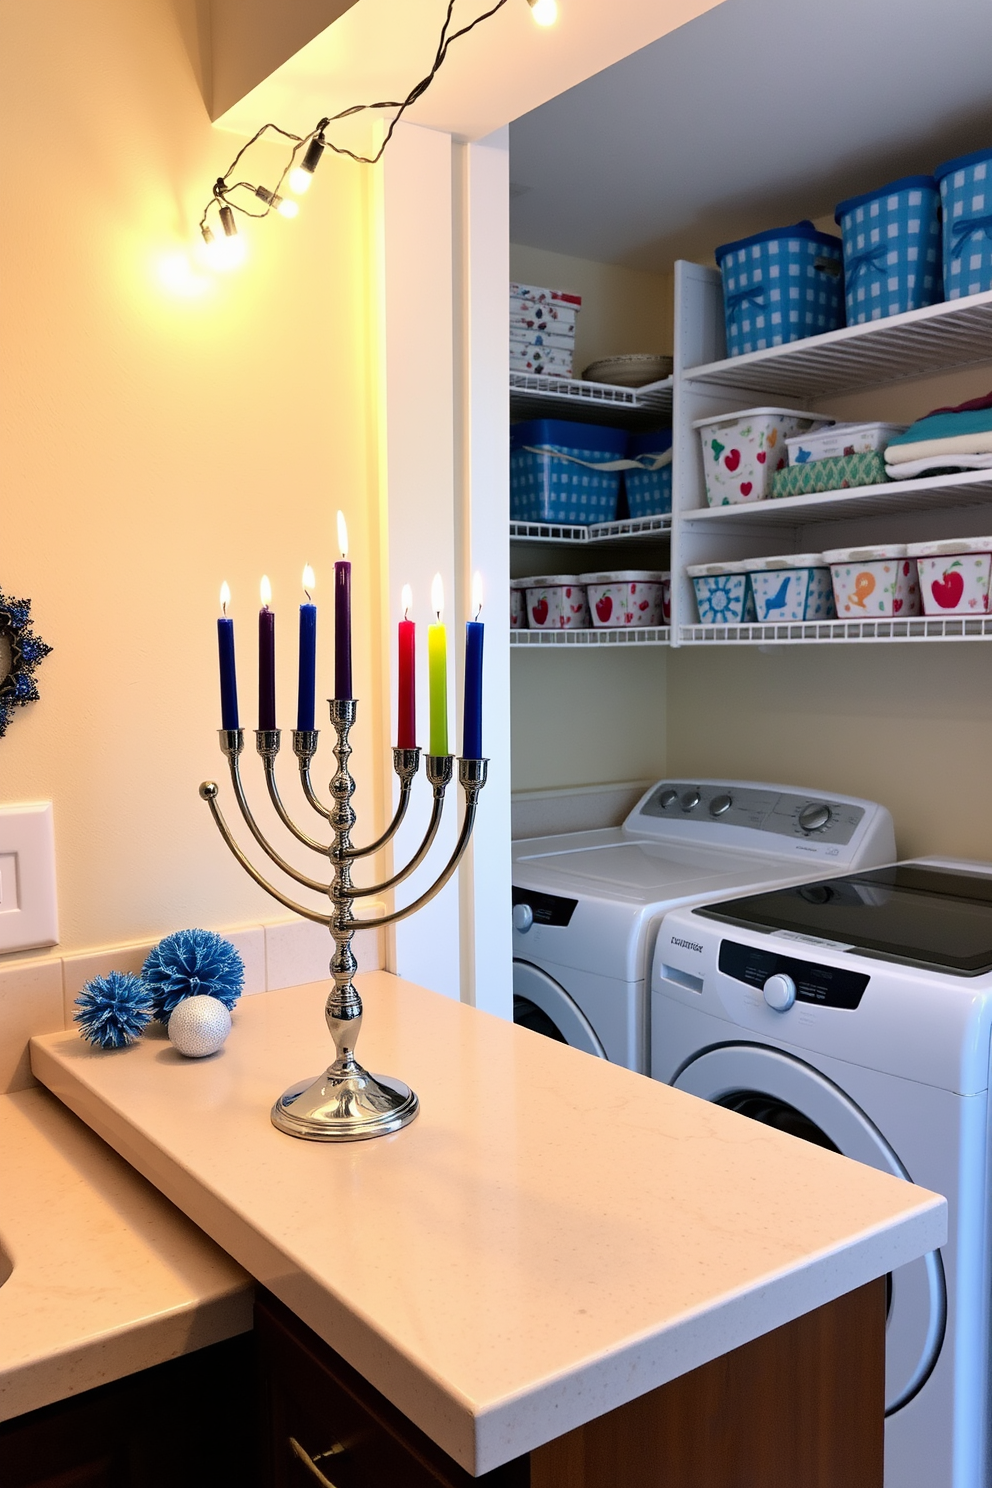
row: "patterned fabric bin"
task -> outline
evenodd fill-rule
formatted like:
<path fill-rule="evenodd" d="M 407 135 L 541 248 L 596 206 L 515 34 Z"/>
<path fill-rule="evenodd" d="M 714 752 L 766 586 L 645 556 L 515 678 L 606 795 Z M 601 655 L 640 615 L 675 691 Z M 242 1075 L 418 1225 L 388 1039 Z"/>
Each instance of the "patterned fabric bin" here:
<path fill-rule="evenodd" d="M 670 513 L 672 509 L 672 430 L 668 429 L 654 433 L 631 436 L 628 441 L 627 459 L 640 461 L 645 468 L 637 470 L 627 469 L 624 476 L 630 518 L 637 518 Z"/>
<path fill-rule="evenodd" d="M 933 176 L 914 176 L 899 179 L 873 192 L 843 201 L 836 209 L 835 221 L 840 225 L 843 239 L 846 316 L 848 325 L 859 324 L 931 305 L 942 299 L 940 193 Z"/>
<path fill-rule="evenodd" d="M 950 300 L 992 289 L 992 149 L 984 149 L 940 165 L 934 174 L 940 189 L 943 212 L 943 275 L 945 300 Z"/>
<path fill-rule="evenodd" d="M 512 520 L 582 525 L 614 520 L 627 440 L 626 430 L 555 420 L 532 420 L 511 426 L 510 491 L 510 514 Z"/>
<path fill-rule="evenodd" d="M 797 465 L 790 465 L 773 473 L 771 494 L 773 498 L 782 498 L 884 483 L 888 480 L 883 452 L 871 451 L 844 456 L 834 456 Z"/>
<path fill-rule="evenodd" d="M 843 324 L 843 240 L 820 232 L 808 220 L 791 227 L 769 230 L 717 248 L 714 253 L 723 278 L 727 355 L 733 357 L 837 329 Z"/>

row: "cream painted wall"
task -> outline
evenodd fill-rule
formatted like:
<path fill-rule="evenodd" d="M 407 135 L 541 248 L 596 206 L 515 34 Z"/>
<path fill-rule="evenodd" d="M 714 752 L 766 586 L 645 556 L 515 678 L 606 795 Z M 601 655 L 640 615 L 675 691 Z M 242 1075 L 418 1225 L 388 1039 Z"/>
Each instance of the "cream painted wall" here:
<path fill-rule="evenodd" d="M 568 290 L 583 296 L 583 306 L 577 318 L 575 368 L 577 375 L 597 357 L 636 352 L 672 353 L 674 276 L 656 275 L 511 243 L 510 266 L 512 281 Z"/>
<path fill-rule="evenodd" d="M 197 83 L 195 0 L 55 0 L 42 7 L 0 4 L 4 162 L 2 462 L 4 482 L 0 586 L 32 598 L 38 630 L 56 648 L 39 672 L 42 701 L 20 711 L 0 745 L 0 800 L 54 800 L 63 950 L 153 936 L 186 924 L 227 925 L 283 913 L 234 866 L 196 793 L 200 780 L 221 775 L 214 621 L 221 578 L 231 582 L 238 636 L 243 723 L 255 724 L 253 633 L 260 573 L 271 575 L 277 608 L 280 719 L 295 722 L 295 618 L 303 563 L 312 562 L 329 619 L 336 506 L 347 512 L 354 560 L 357 695 L 371 696 L 372 657 L 379 649 L 373 450 L 368 418 L 366 189 L 360 170 L 327 158 L 298 223 L 272 219 L 251 232 L 251 260 L 238 274 L 204 278 L 186 254 L 205 196 L 237 142 L 211 129 Z M 381 777 L 368 764 L 382 721 L 363 707 L 354 764 L 369 829 L 380 810 Z M 329 626 L 324 623 L 320 665 L 325 694 L 329 683 Z M 257 795 L 257 766 L 250 736 L 244 765 Z M 284 760 L 286 794 L 295 800 L 295 761 Z M 332 771 L 326 733 L 316 779 Z"/>

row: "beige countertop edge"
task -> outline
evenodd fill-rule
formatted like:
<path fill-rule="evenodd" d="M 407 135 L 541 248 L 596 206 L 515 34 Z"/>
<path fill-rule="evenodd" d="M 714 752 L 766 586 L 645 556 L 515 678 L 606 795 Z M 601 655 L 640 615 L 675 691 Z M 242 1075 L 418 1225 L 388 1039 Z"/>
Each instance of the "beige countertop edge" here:
<path fill-rule="evenodd" d="M 715 1297 L 712 1302 L 627 1337 L 615 1347 L 577 1359 L 567 1369 L 533 1382 L 524 1391 L 483 1402 L 474 1401 L 412 1358 L 376 1319 L 361 1313 L 252 1224 L 250 1217 L 207 1186 L 61 1062 L 52 1039 L 32 1041 L 32 1063 L 36 1075 L 88 1124 L 331 1345 L 466 1469 L 479 1474 L 546 1442 L 885 1273 L 943 1243 L 946 1237 L 946 1202 L 920 1189 L 918 1202 L 891 1219 L 854 1233 L 843 1241 L 765 1276 L 761 1284 Z"/>
<path fill-rule="evenodd" d="M 234 1261 L 45 1090 L 31 1089 L 0 1097 L 0 1242 L 14 1269 L 0 1291 L 0 1421 L 5 1421 L 247 1331 L 252 1327 L 253 1283 Z"/>

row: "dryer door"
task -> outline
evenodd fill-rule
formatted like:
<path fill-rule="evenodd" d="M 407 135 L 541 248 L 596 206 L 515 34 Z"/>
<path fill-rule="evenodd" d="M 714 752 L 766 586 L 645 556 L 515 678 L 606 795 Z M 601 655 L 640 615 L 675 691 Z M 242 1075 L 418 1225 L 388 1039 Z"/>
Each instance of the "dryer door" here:
<path fill-rule="evenodd" d="M 811 1066 L 787 1054 L 755 1044 L 739 1043 L 714 1047 L 688 1060 L 671 1083 L 680 1089 L 904 1179 L 911 1177 L 880 1131 L 840 1088 Z M 941 1256 L 936 1250 L 890 1274 L 886 1340 L 886 1415 L 893 1415 L 919 1393 L 936 1364 L 944 1338 L 947 1310 L 946 1286 Z"/>
<path fill-rule="evenodd" d="M 603 1046 L 588 1020 L 562 986 L 542 970 L 528 962 L 513 960 L 513 977 L 514 1022 L 601 1058 L 607 1057 Z"/>

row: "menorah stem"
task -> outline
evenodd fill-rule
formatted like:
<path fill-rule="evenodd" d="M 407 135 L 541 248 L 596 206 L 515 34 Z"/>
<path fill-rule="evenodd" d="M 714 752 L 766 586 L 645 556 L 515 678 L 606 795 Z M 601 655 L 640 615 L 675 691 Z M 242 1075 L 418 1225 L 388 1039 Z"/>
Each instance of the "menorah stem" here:
<path fill-rule="evenodd" d="M 388 879 L 374 885 L 354 888 L 354 897 L 371 897 L 388 891 L 404 881 L 419 867 L 427 855 L 436 837 L 441 821 L 446 789 L 453 774 L 453 761 L 451 756 L 427 756 L 427 775 L 433 789 L 433 799 L 431 813 L 427 829 L 419 847 L 407 864 Z"/>

